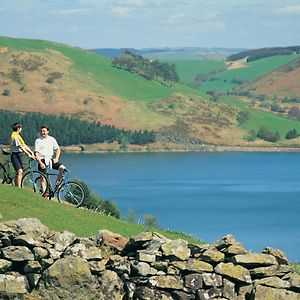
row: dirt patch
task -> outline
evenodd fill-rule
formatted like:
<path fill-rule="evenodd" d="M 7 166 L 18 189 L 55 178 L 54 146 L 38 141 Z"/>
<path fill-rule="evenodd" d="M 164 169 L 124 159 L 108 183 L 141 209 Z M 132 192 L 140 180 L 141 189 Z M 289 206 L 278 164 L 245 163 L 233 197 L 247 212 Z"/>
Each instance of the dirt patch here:
<path fill-rule="evenodd" d="M 248 58 L 246 58 L 239 60 L 235 61 L 231 61 L 225 62 L 227 66 L 227 69 L 230 70 L 242 68 L 248 67 L 247 63 L 246 65 L 247 59 Z"/>

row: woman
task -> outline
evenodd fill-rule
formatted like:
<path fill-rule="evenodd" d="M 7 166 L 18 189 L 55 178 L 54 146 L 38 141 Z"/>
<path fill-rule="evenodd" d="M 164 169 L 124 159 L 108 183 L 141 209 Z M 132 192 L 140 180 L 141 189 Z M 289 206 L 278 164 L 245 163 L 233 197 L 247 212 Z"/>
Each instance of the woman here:
<path fill-rule="evenodd" d="M 12 130 L 13 130 L 11 135 L 10 142 L 11 161 L 14 168 L 17 173 L 17 175 L 15 183 L 16 186 L 21 187 L 21 182 L 23 174 L 23 153 L 25 153 L 30 157 L 34 158 L 34 155 L 30 148 L 26 145 L 23 139 L 20 134 L 22 130 L 22 126 L 21 123 L 17 122 L 12 125 Z"/>

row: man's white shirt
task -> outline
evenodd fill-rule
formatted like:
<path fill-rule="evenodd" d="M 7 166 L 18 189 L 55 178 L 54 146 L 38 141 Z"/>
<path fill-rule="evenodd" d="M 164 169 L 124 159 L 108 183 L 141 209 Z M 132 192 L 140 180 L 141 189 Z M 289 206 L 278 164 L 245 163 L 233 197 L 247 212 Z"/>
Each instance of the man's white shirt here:
<path fill-rule="evenodd" d="M 39 152 L 41 156 L 45 161 L 46 165 L 48 165 L 52 162 L 51 161 L 52 156 L 53 158 L 54 150 L 56 150 L 60 147 L 59 146 L 55 138 L 51 136 L 49 136 L 46 138 L 40 137 L 35 140 L 35 151 Z"/>

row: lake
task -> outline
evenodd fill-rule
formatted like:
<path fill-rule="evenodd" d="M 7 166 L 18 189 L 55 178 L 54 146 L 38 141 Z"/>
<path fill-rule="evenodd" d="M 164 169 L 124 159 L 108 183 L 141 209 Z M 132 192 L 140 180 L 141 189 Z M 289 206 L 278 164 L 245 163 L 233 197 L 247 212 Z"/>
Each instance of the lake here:
<path fill-rule="evenodd" d="M 89 154 L 63 153 L 62 160 L 71 170 L 73 177 L 78 177 L 87 183 L 91 191 L 99 193 L 102 198 L 115 201 L 121 211 L 122 217 L 126 219 L 128 211 L 133 210 L 141 220 L 145 214 L 154 215 L 162 228 L 182 231 L 202 239 L 208 242 L 213 242 L 228 233 L 232 234 L 250 250 L 254 252 L 259 252 L 265 247 L 269 246 L 281 249 L 286 253 L 291 261 L 300 261 L 300 153 L 230 153 L 125 153 Z"/>

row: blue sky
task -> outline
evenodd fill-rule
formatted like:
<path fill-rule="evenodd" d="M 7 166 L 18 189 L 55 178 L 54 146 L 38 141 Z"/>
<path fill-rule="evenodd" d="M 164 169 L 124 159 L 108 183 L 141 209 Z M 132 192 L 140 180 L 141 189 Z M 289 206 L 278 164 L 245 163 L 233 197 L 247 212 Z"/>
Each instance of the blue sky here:
<path fill-rule="evenodd" d="M 180 47 L 184 46 L 199 47 L 256 48 L 260 47 L 296 45 L 300 45 L 300 0 L 152 0 L 0 0 L 0 35 L 9 36 L 51 40 L 85 48 L 98 48 L 109 47 L 113 48 L 130 47 L 138 48 L 159 47 Z"/>

